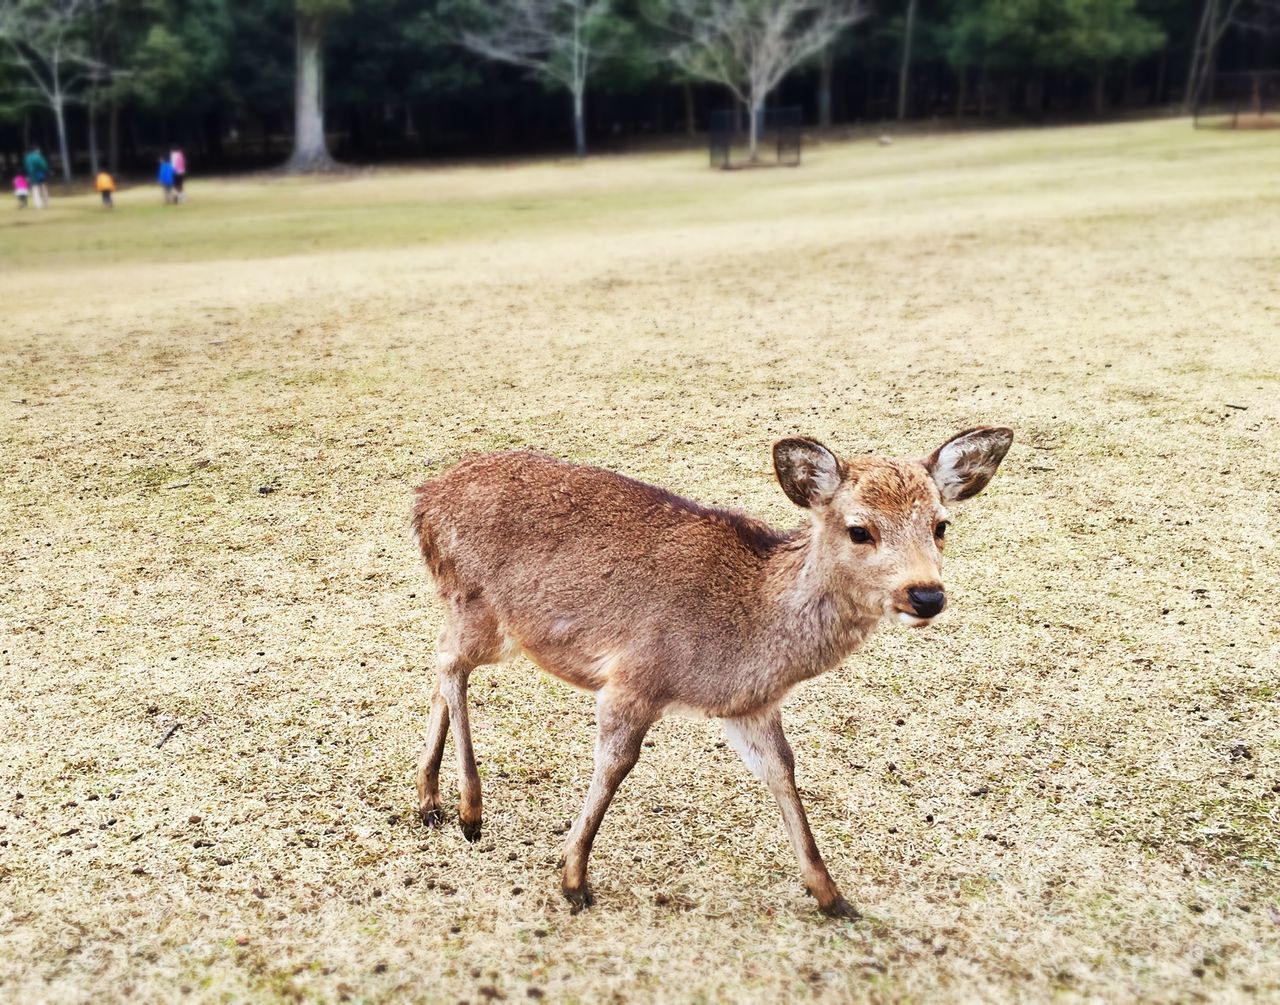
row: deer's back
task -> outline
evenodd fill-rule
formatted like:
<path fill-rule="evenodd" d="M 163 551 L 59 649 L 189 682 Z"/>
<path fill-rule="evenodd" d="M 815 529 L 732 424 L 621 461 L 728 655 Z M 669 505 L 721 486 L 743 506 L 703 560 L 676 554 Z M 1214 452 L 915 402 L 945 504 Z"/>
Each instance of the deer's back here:
<path fill-rule="evenodd" d="M 425 558 L 446 600 L 484 602 L 522 646 L 535 655 L 555 648 L 555 659 L 596 659 L 620 648 L 646 651 L 665 661 L 716 658 L 750 630 L 750 617 L 764 583 L 764 561 L 791 539 L 763 523 L 738 513 L 707 507 L 604 469 L 575 465 L 532 454 L 508 453 L 472 456 L 417 490 L 412 518 Z"/>

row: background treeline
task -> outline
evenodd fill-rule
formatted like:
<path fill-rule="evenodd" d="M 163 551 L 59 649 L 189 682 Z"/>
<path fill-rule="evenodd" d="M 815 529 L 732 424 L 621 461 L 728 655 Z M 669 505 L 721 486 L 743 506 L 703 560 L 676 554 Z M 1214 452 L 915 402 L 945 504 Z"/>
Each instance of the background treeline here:
<path fill-rule="evenodd" d="M 466 32 L 520 12 L 520 0 L 138 0 L 0 0 L 0 151 L 7 159 L 37 143 L 60 164 L 59 118 L 73 174 L 104 166 L 126 171 L 153 167 L 157 153 L 179 144 L 202 169 L 264 166 L 283 161 L 294 148 L 303 35 L 310 32 L 324 59 L 311 67 L 323 80 L 324 133 L 336 158 L 353 162 L 562 149 L 574 142 L 569 92 L 547 74 L 490 58 L 463 42 Z M 799 105 L 812 126 L 866 124 L 898 119 L 1064 119 L 1104 116 L 1184 104 L 1198 86 L 1210 90 L 1221 72 L 1280 66 L 1267 2 L 1237 0 L 877 0 L 825 45 L 793 66 L 767 97 L 768 105 Z M 595 0 L 597 36 L 584 105 L 582 128 L 593 149 L 606 150 L 706 128 L 709 111 L 733 105 L 730 89 L 684 68 L 670 56 L 673 40 L 661 2 Z M 61 93 L 53 93 L 37 47 L 48 44 L 58 17 L 63 17 Z M 739 0 L 742 7 L 769 8 L 769 0 Z"/>

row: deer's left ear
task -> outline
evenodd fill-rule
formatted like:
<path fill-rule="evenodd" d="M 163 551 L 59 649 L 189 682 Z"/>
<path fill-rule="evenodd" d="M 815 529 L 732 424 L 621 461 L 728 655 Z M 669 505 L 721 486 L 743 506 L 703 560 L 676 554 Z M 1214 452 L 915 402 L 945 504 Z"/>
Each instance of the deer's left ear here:
<path fill-rule="evenodd" d="M 991 480 L 1013 442 L 1013 431 L 1005 427 L 979 427 L 962 432 L 946 442 L 923 462 L 940 491 L 944 503 L 952 503 L 967 499 L 981 492 Z"/>

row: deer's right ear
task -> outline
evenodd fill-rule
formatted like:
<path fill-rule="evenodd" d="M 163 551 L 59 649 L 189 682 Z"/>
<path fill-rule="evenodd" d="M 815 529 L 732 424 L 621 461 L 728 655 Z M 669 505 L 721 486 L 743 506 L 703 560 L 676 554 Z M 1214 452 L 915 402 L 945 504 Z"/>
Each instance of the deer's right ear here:
<path fill-rule="evenodd" d="M 774 466 L 780 485 L 788 497 L 799 506 L 806 508 L 828 503 L 846 475 L 844 467 L 835 455 L 821 443 L 807 438 L 786 438 L 776 442 L 773 447 Z"/>

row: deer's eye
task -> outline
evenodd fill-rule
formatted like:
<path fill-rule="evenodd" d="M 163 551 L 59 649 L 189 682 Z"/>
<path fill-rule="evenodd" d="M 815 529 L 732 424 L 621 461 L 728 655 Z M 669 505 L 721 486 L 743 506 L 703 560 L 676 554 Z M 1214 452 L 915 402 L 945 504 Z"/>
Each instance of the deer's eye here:
<path fill-rule="evenodd" d="M 937 539 L 942 540 L 945 538 L 946 531 L 949 525 L 949 521 L 940 521 L 935 528 L 935 535 Z"/>
<path fill-rule="evenodd" d="M 866 527 L 859 526 L 853 526 L 848 529 L 851 540 L 857 544 L 868 544 L 872 543 L 872 536 Z"/>

